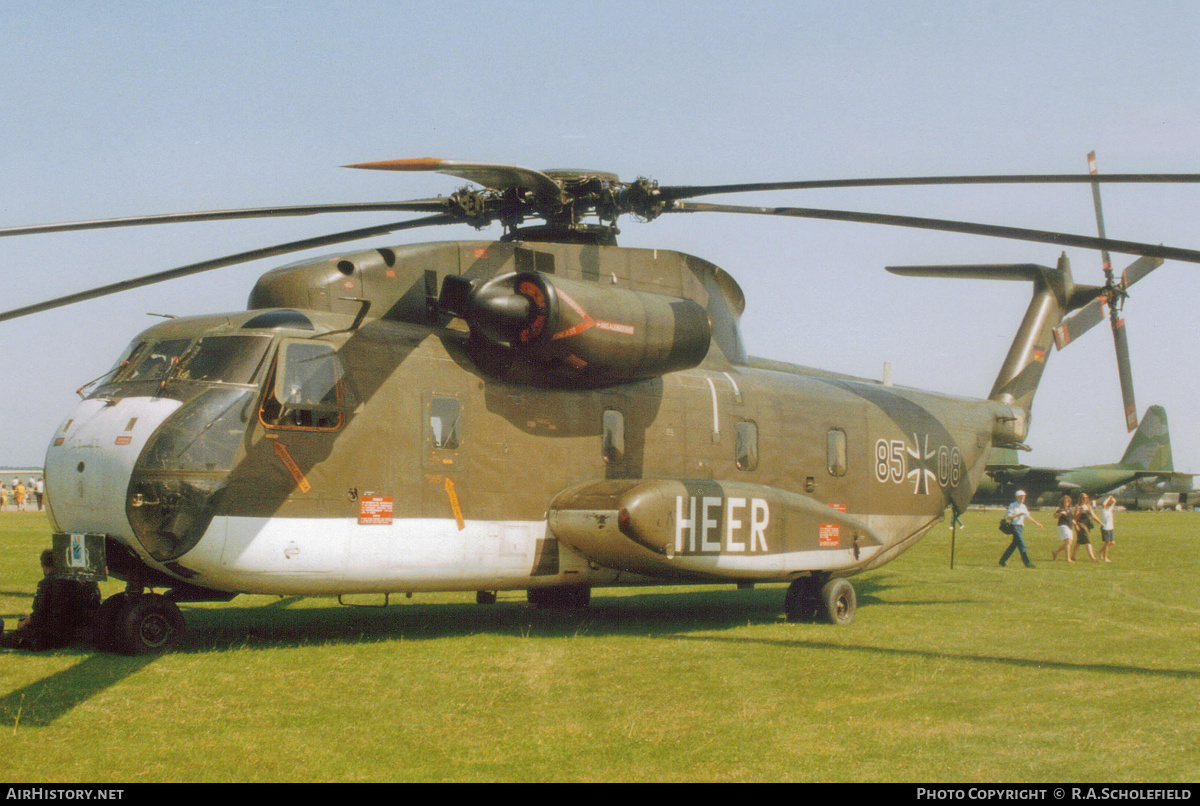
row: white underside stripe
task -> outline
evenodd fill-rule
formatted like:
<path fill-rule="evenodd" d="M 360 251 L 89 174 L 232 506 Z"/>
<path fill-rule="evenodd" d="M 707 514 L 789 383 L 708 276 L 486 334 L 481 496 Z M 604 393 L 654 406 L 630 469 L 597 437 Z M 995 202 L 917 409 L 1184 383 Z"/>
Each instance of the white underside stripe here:
<path fill-rule="evenodd" d="M 520 589 L 551 584 L 610 584 L 618 580 L 614 570 L 589 568 L 587 560 L 560 542 L 558 549 L 559 569 L 556 575 L 531 576 L 538 560 L 538 541 L 551 536 L 544 521 L 465 521 L 461 531 L 451 519 L 398 519 L 389 525 L 360 526 L 356 519 L 263 518 L 220 516 L 215 518 L 201 542 L 178 562 L 199 576 L 188 579 L 194 584 L 237 592 L 297 595 L 328 595 L 344 593 Z M 857 565 L 879 550 L 873 546 L 854 557 L 851 548 L 768 555 L 677 555 L 670 564 L 681 572 L 706 574 L 733 579 L 786 580 L 799 571 L 834 571 Z"/>

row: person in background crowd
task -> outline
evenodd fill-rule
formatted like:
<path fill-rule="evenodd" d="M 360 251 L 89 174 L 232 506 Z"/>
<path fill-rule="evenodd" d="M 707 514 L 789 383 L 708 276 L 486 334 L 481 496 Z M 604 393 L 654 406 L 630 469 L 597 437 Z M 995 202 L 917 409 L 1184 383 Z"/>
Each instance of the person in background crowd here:
<path fill-rule="evenodd" d="M 1101 505 L 1101 511 L 1100 515 L 1101 525 L 1102 545 L 1100 556 L 1105 562 L 1111 562 L 1109 556 L 1110 548 L 1115 542 L 1115 514 L 1116 498 L 1110 494 Z"/>
<path fill-rule="evenodd" d="M 14 481 L 15 503 L 18 511 L 24 511 L 25 507 L 26 488 L 19 478 L 15 478 Z"/>
<path fill-rule="evenodd" d="M 1069 495 L 1064 495 L 1061 500 L 1059 508 L 1055 511 L 1054 516 L 1057 520 L 1057 527 L 1060 540 L 1060 544 L 1052 553 L 1051 557 L 1052 561 L 1056 560 L 1059 553 L 1063 552 L 1068 562 L 1073 562 L 1071 555 L 1072 542 L 1074 538 L 1074 519 L 1072 509 L 1072 500 Z"/>
<path fill-rule="evenodd" d="M 1070 552 L 1072 561 L 1076 551 L 1080 545 L 1086 546 L 1089 557 L 1094 562 L 1098 560 L 1090 542 L 1090 529 L 1094 525 L 1096 517 L 1088 495 L 1084 492 L 1080 497 L 1079 502 L 1075 509 L 1074 514 L 1076 537 L 1075 545 Z"/>
<path fill-rule="evenodd" d="M 33 484 L 33 487 L 38 511 L 42 511 L 44 508 L 44 479 L 39 476 Z"/>

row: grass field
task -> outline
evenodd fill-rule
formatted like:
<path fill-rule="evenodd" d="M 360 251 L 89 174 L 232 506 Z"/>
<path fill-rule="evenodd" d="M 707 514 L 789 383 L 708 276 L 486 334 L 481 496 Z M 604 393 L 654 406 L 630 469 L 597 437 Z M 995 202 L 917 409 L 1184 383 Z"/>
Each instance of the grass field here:
<path fill-rule="evenodd" d="M 180 652 L 147 660 L 73 650 L 0 653 L 0 779 L 11 782 L 284 781 L 1030 781 L 1189 782 L 1200 768 L 1200 559 L 1200 513 L 1120 513 L 1112 564 L 1048 562 L 1055 531 L 1026 527 L 1037 569 L 996 565 L 1007 540 L 995 528 L 999 513 L 971 512 L 958 536 L 955 569 L 949 569 L 950 531 L 941 527 L 898 561 L 854 580 L 859 597 L 858 620 L 848 627 L 786 623 L 781 614 L 784 586 L 599 590 L 586 614 L 531 610 L 515 592 L 487 608 L 465 594 L 394 597 L 390 608 L 341 607 L 333 600 L 241 596 L 227 605 L 184 605 L 191 632 Z M 42 515 L 0 512 L 0 616 L 10 623 L 28 609 L 38 577 L 37 552 L 50 542 Z"/>

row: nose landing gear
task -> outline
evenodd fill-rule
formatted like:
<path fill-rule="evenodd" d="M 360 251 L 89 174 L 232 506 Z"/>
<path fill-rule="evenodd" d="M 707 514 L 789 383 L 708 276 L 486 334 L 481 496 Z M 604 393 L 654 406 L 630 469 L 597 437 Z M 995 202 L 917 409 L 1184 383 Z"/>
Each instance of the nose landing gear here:
<path fill-rule="evenodd" d="M 110 597 L 101 605 L 96 622 L 98 642 L 102 648 L 130 655 L 141 655 L 167 652 L 176 647 L 182 639 L 186 625 L 179 609 L 174 602 L 159 594 L 126 591 Z"/>

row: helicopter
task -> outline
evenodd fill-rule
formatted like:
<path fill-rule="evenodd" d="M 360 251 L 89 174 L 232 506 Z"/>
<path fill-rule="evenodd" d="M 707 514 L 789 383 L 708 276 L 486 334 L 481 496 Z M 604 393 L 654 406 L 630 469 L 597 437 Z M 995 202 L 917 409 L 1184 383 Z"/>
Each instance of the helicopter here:
<path fill-rule="evenodd" d="M 851 623 L 858 607 L 851 577 L 899 557 L 951 511 L 964 511 L 983 477 L 992 448 L 1026 448 L 1032 402 L 1056 336 L 1073 312 L 1115 311 L 1129 281 L 1076 285 L 1065 253 L 1054 266 L 1027 264 L 888 267 L 896 275 L 1029 282 L 1033 296 L 987 399 L 968 399 L 750 356 L 738 330 L 746 298 L 732 275 L 704 259 L 677 251 L 617 246 L 618 218 L 713 212 L 861 222 L 983 235 L 1139 255 L 1138 279 L 1166 259 L 1200 262 L 1197 250 L 995 225 L 814 208 L 741 206 L 690 201 L 713 194 L 847 187 L 1020 183 L 1197 182 L 1199 174 L 953 176 L 674 186 L 597 171 L 538 170 L 503 164 L 424 158 L 354 164 L 358 169 L 438 172 L 470 183 L 447 196 L 396 202 L 295 206 L 158 215 L 2 229 L 0 237 L 130 226 L 367 211 L 419 213 L 419 217 L 219 257 L 0 313 L 0 321 L 238 263 L 425 227 L 502 224 L 500 239 L 415 243 L 342 252 L 275 268 L 258 278 L 245 311 L 170 319 L 139 332 L 107 373 L 87 385 L 46 449 L 45 478 L 57 573 L 89 580 L 116 576 L 127 588 L 104 601 L 97 618 L 106 644 L 131 655 L 169 650 L 186 630 L 179 603 L 228 601 L 240 593 L 311 596 L 474 590 L 478 603 L 494 603 L 498 591 L 525 590 L 533 606 L 585 608 L 596 586 L 788 583 L 783 608 L 789 620 Z"/>

